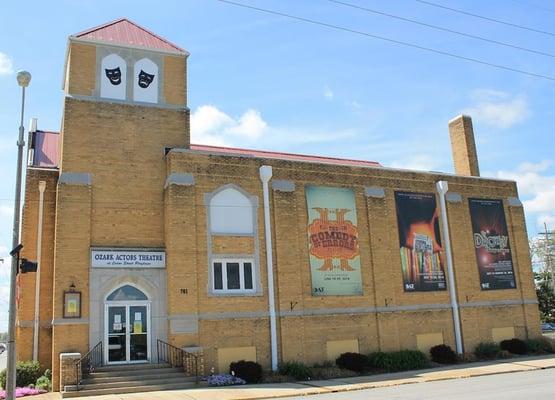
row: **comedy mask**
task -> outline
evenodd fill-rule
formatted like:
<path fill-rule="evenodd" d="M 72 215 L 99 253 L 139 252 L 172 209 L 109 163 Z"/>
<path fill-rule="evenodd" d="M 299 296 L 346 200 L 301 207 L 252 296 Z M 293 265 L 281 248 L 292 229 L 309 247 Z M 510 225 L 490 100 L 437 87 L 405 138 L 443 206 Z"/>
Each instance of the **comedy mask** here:
<path fill-rule="evenodd" d="M 112 85 L 119 85 L 121 82 L 121 71 L 119 67 L 112 69 L 105 69 L 105 72 L 106 76 L 109 80 Z"/>

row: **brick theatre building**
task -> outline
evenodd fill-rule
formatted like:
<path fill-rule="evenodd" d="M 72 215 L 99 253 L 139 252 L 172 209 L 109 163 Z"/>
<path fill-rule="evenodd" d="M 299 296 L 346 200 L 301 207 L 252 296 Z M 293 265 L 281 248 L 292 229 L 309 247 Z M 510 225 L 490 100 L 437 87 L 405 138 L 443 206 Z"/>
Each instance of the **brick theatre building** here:
<path fill-rule="evenodd" d="M 187 51 L 123 18 L 69 37 L 63 82 L 64 102 L 61 132 L 34 130 L 29 133 L 29 161 L 26 172 L 22 257 L 39 262 L 38 273 L 19 274 L 19 307 L 17 317 L 17 351 L 19 361 L 35 358 L 53 370 L 55 391 L 60 387 L 60 354 L 85 353 L 102 343 L 101 364 L 158 363 L 162 344 L 202 356 L 204 371 L 226 371 L 230 362 L 242 359 L 255 360 L 268 369 L 283 361 L 298 360 L 309 364 L 333 359 L 346 350 L 364 353 L 381 350 L 422 349 L 442 343 L 468 353 L 479 343 L 516 337 L 524 339 L 541 335 L 523 208 L 514 182 L 480 177 L 471 119 L 463 115 L 448 122 L 456 174 L 393 169 L 374 162 L 190 144 L 190 111 L 187 106 Z"/>

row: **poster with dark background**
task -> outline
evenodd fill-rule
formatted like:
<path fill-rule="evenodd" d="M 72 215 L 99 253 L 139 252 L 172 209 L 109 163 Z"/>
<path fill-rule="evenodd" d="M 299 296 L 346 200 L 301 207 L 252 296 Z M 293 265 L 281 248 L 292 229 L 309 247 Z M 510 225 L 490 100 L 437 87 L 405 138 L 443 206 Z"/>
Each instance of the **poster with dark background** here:
<path fill-rule="evenodd" d="M 469 198 L 469 205 L 472 224 L 474 246 L 480 277 L 481 290 L 509 289 L 516 288 L 515 280 L 508 233 L 502 200 L 481 199 Z"/>
<path fill-rule="evenodd" d="M 404 290 L 408 292 L 419 291 L 431 291 L 446 290 L 441 239 L 440 235 L 438 211 L 435 194 L 431 193 L 424 193 L 402 192 L 396 191 L 395 195 L 403 279 Z"/>

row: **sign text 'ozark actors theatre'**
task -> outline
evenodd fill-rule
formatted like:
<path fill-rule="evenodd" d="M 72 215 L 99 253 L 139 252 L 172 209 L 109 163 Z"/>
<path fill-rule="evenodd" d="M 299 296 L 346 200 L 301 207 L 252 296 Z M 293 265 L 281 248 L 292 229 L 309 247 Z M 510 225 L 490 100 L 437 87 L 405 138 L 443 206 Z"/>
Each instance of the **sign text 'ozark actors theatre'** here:
<path fill-rule="evenodd" d="M 165 268 L 165 251 L 161 250 L 114 249 L 91 249 L 91 266 L 94 268 L 109 268 L 118 267 L 141 268 Z"/>

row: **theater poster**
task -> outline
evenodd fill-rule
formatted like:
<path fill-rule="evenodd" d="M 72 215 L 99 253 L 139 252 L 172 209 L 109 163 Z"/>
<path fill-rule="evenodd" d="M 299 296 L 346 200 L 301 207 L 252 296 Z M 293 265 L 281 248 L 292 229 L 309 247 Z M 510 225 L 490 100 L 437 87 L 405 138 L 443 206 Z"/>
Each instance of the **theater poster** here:
<path fill-rule="evenodd" d="M 311 276 L 312 282 L 312 294 L 316 296 L 339 295 L 362 295 L 362 287 L 358 231 L 354 192 L 350 189 L 314 186 L 305 186 L 308 212 L 308 236 Z"/>
<path fill-rule="evenodd" d="M 470 198 L 469 203 L 472 225 L 475 252 L 480 276 L 480 283 L 482 290 L 509 289 L 516 287 L 508 233 L 502 200 L 480 199 Z"/>
<path fill-rule="evenodd" d="M 444 269 L 443 253 L 439 225 L 439 213 L 434 193 L 423 193 L 403 192 L 397 191 L 395 195 L 403 279 L 403 284 L 405 292 L 430 291 L 437 291 L 446 290 L 446 285 Z"/>

